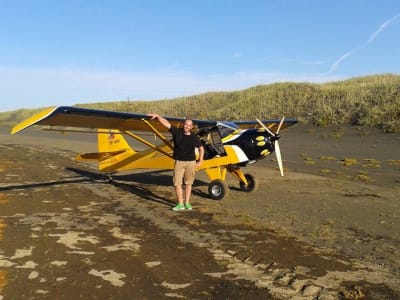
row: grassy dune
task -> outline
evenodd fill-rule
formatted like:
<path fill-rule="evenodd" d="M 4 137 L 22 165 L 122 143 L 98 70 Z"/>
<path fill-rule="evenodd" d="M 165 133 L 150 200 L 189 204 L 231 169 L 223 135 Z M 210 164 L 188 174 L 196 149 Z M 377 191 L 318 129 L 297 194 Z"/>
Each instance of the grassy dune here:
<path fill-rule="evenodd" d="M 297 118 L 302 122 L 307 122 L 318 126 L 341 125 L 358 125 L 376 127 L 386 132 L 400 132 L 400 75 L 387 74 L 348 79 L 348 80 L 320 84 L 287 82 L 256 86 L 244 90 L 229 92 L 211 92 L 185 97 L 166 100 L 144 101 L 117 101 L 101 103 L 80 104 L 76 106 L 109 110 L 141 113 L 156 112 L 168 116 L 195 118 L 199 119 L 240 120 L 259 118 L 279 118 L 283 115 Z M 33 110 L 22 109 L 0 114 L 0 125 L 11 126 L 39 110 Z"/>

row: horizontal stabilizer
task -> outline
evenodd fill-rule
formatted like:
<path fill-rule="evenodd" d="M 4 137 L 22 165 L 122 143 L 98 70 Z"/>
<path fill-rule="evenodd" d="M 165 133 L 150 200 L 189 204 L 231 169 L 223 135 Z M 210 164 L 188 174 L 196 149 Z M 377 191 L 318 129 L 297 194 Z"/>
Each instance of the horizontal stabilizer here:
<path fill-rule="evenodd" d="M 128 150 L 118 150 L 120 151 L 107 152 L 103 152 L 87 153 L 81 154 L 76 157 L 76 160 L 80 161 L 87 160 L 93 160 L 102 161 L 116 155 L 118 155 L 127 151 Z"/>

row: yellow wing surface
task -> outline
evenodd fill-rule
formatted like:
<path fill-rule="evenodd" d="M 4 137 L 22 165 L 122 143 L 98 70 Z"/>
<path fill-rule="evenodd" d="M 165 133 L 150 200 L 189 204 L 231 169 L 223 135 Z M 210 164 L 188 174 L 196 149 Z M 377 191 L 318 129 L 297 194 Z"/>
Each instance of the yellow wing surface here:
<path fill-rule="evenodd" d="M 157 131 L 164 132 L 168 130 L 156 120 L 152 120 L 145 114 L 139 114 L 99 110 L 83 108 L 63 106 L 59 106 L 46 109 L 23 121 L 14 127 L 10 133 L 14 134 L 35 125 L 54 127 L 72 127 L 94 129 L 102 128 L 107 129 L 117 129 L 123 131 L 135 130 L 133 131 L 155 132 L 147 123 L 148 121 Z M 229 122 L 223 121 L 193 120 L 194 125 L 198 128 L 202 128 L 216 126 L 220 123 L 226 124 L 230 124 L 241 129 L 255 128 L 260 125 L 255 121 L 235 121 Z M 280 120 L 263 120 L 262 122 L 274 132 L 279 125 Z M 184 118 L 179 118 L 165 117 L 174 126 L 180 127 Z M 285 119 L 280 129 L 282 129 L 298 122 L 294 119 Z"/>
<path fill-rule="evenodd" d="M 14 134 L 19 132 L 34 125 L 48 126 L 53 127 L 57 126 L 68 127 L 88 128 L 93 129 L 101 128 L 114 129 L 118 129 L 122 131 L 132 130 L 145 131 L 151 131 L 148 126 L 142 120 L 150 118 L 144 114 L 136 114 L 98 110 L 73 107 L 60 106 L 47 109 L 23 121 L 14 127 L 11 133 Z M 152 124 L 157 130 L 166 132 L 166 129 L 157 121 L 151 121 Z M 180 119 L 169 118 L 170 122 L 174 124 L 180 122 Z"/>

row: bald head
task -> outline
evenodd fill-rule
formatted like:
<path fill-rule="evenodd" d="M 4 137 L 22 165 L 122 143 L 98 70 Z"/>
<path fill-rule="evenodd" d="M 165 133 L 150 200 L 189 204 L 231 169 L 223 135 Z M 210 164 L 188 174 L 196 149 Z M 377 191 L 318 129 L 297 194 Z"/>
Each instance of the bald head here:
<path fill-rule="evenodd" d="M 189 134 L 193 127 L 193 121 L 189 119 L 186 119 L 184 122 L 184 132 L 187 134 Z"/>

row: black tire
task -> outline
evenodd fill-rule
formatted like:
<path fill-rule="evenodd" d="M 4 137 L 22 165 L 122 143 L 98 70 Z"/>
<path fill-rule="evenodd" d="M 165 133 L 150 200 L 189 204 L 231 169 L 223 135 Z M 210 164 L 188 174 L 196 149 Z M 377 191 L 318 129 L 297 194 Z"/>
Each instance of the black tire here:
<path fill-rule="evenodd" d="M 217 179 L 212 181 L 211 181 L 208 187 L 208 192 L 211 199 L 216 200 L 220 200 L 222 199 L 228 194 L 229 190 L 228 186 L 224 180 Z"/>
<path fill-rule="evenodd" d="M 240 182 L 240 189 L 245 192 L 252 192 L 256 190 L 257 190 L 259 183 L 258 178 L 250 174 L 244 174 L 245 177 L 248 183 L 246 186 L 243 182 Z"/>

